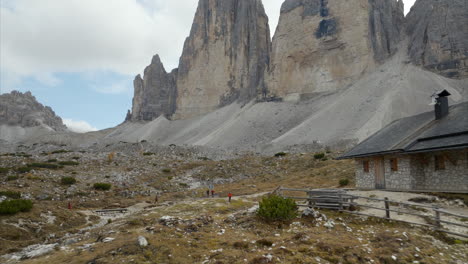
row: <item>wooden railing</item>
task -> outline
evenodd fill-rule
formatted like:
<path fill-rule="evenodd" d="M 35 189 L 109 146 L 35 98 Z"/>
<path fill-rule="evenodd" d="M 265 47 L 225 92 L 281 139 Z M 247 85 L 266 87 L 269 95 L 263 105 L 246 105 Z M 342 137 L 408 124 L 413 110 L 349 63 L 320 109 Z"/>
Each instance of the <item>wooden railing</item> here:
<path fill-rule="evenodd" d="M 331 209 L 351 214 L 397 221 L 412 224 L 429 227 L 439 231 L 458 236 L 468 238 L 468 234 L 450 231 L 445 228 L 443 224 L 466 228 L 468 231 L 468 225 L 463 223 L 457 223 L 442 219 L 442 215 L 449 215 L 466 221 L 468 216 L 448 212 L 436 206 L 430 206 L 389 200 L 388 198 L 382 199 L 362 196 L 352 195 L 341 189 L 319 189 L 313 190 L 284 188 L 280 187 L 274 191 L 279 195 L 288 198 L 305 201 L 305 204 L 299 204 L 297 205 L 321 209 Z M 392 213 L 405 214 L 420 217 L 428 223 L 420 223 L 394 218 Z M 382 216 L 356 211 L 360 208 L 368 208 L 381 211 L 383 212 Z M 382 207 L 355 202 L 360 199 L 382 203 Z M 409 207 L 415 211 L 424 211 L 428 212 L 432 211 L 433 216 L 423 214 L 415 212 L 411 212 L 400 210 L 405 207 Z M 306 196 L 297 196 L 285 195 L 285 192 L 289 194 L 295 192 L 305 192 Z"/>

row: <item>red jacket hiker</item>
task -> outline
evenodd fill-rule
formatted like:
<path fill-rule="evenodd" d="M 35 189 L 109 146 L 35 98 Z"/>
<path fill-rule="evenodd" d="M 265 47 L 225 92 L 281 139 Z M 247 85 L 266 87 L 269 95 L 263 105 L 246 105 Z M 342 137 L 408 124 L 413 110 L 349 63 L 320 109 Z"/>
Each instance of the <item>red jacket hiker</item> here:
<path fill-rule="evenodd" d="M 233 193 L 229 193 L 228 195 L 229 199 L 229 202 L 231 202 L 232 194 Z"/>

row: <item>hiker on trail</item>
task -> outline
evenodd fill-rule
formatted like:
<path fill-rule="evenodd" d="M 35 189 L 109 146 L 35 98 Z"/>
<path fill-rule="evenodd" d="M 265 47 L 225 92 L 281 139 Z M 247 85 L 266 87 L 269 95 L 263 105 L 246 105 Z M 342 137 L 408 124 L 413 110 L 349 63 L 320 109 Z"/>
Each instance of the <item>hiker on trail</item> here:
<path fill-rule="evenodd" d="M 209 196 L 210 198 L 210 192 L 209 188 L 206 192 L 208 198 Z"/>
<path fill-rule="evenodd" d="M 231 203 L 232 195 L 232 193 L 230 193 L 228 194 L 229 202 L 230 203 Z"/>
<path fill-rule="evenodd" d="M 155 204 L 158 203 L 158 195 L 155 195 L 155 201 L 154 202 Z"/>
<path fill-rule="evenodd" d="M 213 190 L 211 190 L 212 199 L 213 198 L 214 198 L 215 191 Z"/>

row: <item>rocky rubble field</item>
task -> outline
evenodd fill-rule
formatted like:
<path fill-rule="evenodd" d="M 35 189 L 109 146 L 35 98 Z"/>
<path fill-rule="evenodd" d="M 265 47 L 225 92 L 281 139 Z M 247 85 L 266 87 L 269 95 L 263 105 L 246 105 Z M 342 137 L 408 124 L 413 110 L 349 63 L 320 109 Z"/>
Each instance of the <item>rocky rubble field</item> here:
<path fill-rule="evenodd" d="M 0 200 L 9 200 L 16 196 L 33 201 L 33 207 L 30 211 L 9 215 L 0 215 L 0 253 L 3 263 L 259 263 L 462 263 L 466 260 L 467 244 L 463 241 L 404 224 L 356 217 L 331 211 L 304 211 L 301 217 L 289 222 L 266 223 L 258 218 L 255 213 L 262 196 L 280 186 L 299 188 L 339 187 L 339 180 L 348 179 L 352 188 L 354 170 L 352 162 L 332 160 L 336 154 L 323 151 L 324 155 L 278 153 L 272 157 L 249 154 L 229 154 L 207 152 L 175 146 L 159 148 L 141 142 L 136 144 L 121 142 L 113 145 L 84 149 L 72 149 L 65 145 L 39 144 L 19 147 L 10 153 L 0 153 Z M 127 208 L 125 213 L 97 214 L 97 209 Z M 215 197 L 206 197 L 206 189 L 209 184 L 215 185 Z M 110 184 L 110 190 L 101 189 L 95 183 Z M 227 202 L 228 192 L 235 194 L 232 203 Z"/>

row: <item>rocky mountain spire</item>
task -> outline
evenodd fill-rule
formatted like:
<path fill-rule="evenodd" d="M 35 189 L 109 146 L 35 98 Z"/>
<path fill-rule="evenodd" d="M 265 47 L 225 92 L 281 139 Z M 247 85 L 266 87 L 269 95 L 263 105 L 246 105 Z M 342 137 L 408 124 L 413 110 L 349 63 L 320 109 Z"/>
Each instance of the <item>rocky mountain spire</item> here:
<path fill-rule="evenodd" d="M 169 117 L 175 112 L 176 88 L 176 83 L 177 69 L 170 73 L 167 73 L 158 55 L 155 55 L 152 60 L 151 64 L 145 69 L 143 78 L 139 75 L 136 76 L 134 82 L 134 91 L 133 106 L 131 115 L 127 115 L 127 120 L 140 121 L 151 121 L 162 115 Z"/>
<path fill-rule="evenodd" d="M 409 42 L 408 53 L 412 62 L 450 78 L 468 78 L 468 0 L 418 0 L 412 8 L 406 19 L 406 29 L 409 36 Z"/>
<path fill-rule="evenodd" d="M 261 0 L 200 0 L 196 13 L 190 35 L 186 40 L 180 62 L 177 83 L 178 94 L 176 118 L 188 118 L 209 112 L 238 100 L 245 102 L 254 98 L 263 88 L 263 77 L 269 61 L 269 54 L 271 49 L 268 19 Z"/>

